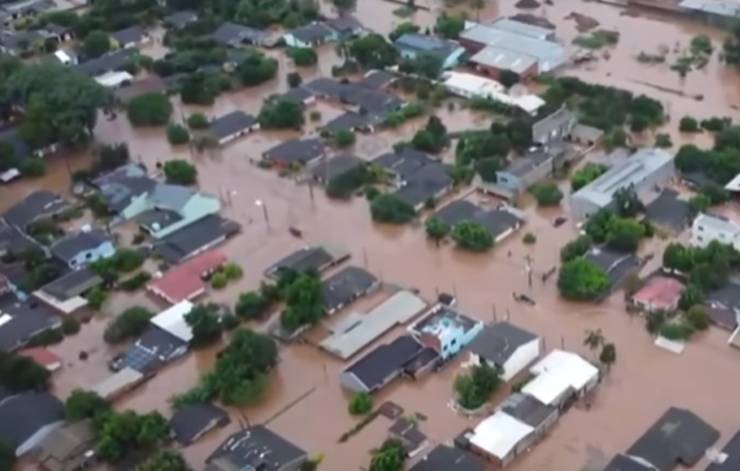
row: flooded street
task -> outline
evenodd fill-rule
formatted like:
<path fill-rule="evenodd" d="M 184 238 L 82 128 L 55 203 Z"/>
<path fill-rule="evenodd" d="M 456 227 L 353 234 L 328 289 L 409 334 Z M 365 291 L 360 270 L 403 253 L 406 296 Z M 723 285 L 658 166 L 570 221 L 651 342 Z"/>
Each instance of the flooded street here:
<path fill-rule="evenodd" d="M 151 171 L 168 159 L 188 159 L 197 165 L 199 190 L 221 197 L 223 216 L 240 222 L 242 233 L 219 249 L 244 269 L 244 278 L 203 299 L 233 306 L 240 293 L 258 287 L 265 269 L 287 253 L 310 244 L 328 243 L 345 247 L 353 254 L 350 263 L 366 268 L 386 283 L 417 290 L 431 304 L 441 291 L 457 294 L 460 311 L 487 322 L 505 319 L 543 336 L 547 349 L 564 348 L 594 359 L 583 343 L 586 329 L 600 329 L 617 350 L 617 362 L 597 390 L 591 409 L 575 407 L 566 413 L 544 440 L 507 468 L 516 471 L 577 471 L 588 465 L 598 470 L 616 453 L 626 450 L 670 405 L 690 409 L 721 431 L 720 447 L 740 428 L 740 411 L 731 407 L 740 384 L 740 375 L 734 374 L 740 362 L 740 352 L 726 346 L 727 332 L 714 328 L 693 338 L 681 356 L 656 348 L 645 330 L 642 319 L 626 314 L 621 291 L 599 305 L 568 303 L 559 298 L 553 277 L 544 285 L 538 276 L 529 287 L 524 256 L 531 256 L 537 276 L 559 266 L 559 249 L 578 234 L 572 220 L 555 229 L 552 222 L 563 211 L 526 206 L 527 225 L 486 254 L 463 253 L 448 243 L 438 247 L 427 240 L 421 223 L 401 228 L 373 224 L 366 200 L 330 201 L 319 186 L 313 188 L 254 165 L 264 151 L 285 140 L 302 136 L 295 131 L 257 132 L 223 148 L 197 153 L 186 146 L 171 147 L 162 128 L 134 130 L 123 112 L 115 120 L 100 117 L 95 134 L 102 143 L 127 142 L 133 159 L 146 164 Z M 599 20 L 602 28 L 622 31 L 619 44 L 610 50 L 610 59 L 563 71 L 586 81 L 623 88 L 662 100 L 672 120 L 665 127 L 676 145 L 692 138 L 677 134 L 677 121 L 687 113 L 701 119 L 716 115 L 738 117 L 740 75 L 719 63 L 718 54 L 724 34 L 680 17 L 667 19 L 641 12 L 639 17 L 625 16 L 620 8 L 592 2 L 558 0 L 530 12 L 557 24 L 557 34 L 568 46 L 577 33 L 574 21 L 564 18 L 574 10 Z M 382 442 L 392 422 L 382 416 L 343 444 L 337 440 L 358 421 L 346 412 L 349 395 L 340 388 L 339 373 L 349 365 L 307 343 L 280 347 L 280 360 L 262 404 L 231 411 L 232 423 L 182 451 L 194 469 L 202 469 L 205 458 L 242 423 L 269 423 L 270 427 L 313 454 L 323 453 L 322 471 L 353 471 L 367 468 L 370 450 Z M 62 398 L 76 387 L 88 388 L 108 376 L 107 361 L 123 347 L 107 347 L 101 338 L 109 319 L 136 304 L 158 311 L 165 307 L 142 291 L 134 295 L 116 293 L 80 333 L 51 349 L 63 358 L 64 368 L 55 377 L 55 390 Z M 375 396 L 376 406 L 390 400 L 403 407 L 406 414 L 419 413 L 427 417 L 419 426 L 433 444 L 447 442 L 479 421 L 458 416 L 449 406 L 454 378 L 460 372 L 459 359 L 419 381 L 399 380 Z M 157 410 L 169 416 L 169 398 L 194 386 L 201 374 L 211 369 L 220 346 L 192 353 L 164 369 L 148 383 L 116 401 L 116 409 Z M 174 97 L 177 122 L 198 110 L 213 118 L 238 109 L 257 115 L 264 97 L 287 90 L 286 73 L 296 69 L 281 49 L 268 52 L 280 62 L 280 75 L 266 84 L 221 95 L 212 108 L 184 106 Z M 89 152 L 50 159 L 46 177 L 0 186 L 0 211 L 39 187 L 69 195 L 69 174 L 90 164 Z M 634 59 L 642 51 L 657 51 L 661 46 L 685 48 L 695 34 L 710 35 L 716 50 L 705 69 L 689 73 L 685 80 L 669 68 L 675 53 L 663 64 L 647 66 Z M 360 135 L 352 152 L 368 160 L 388 150 L 396 141 L 409 139 L 427 120 L 420 118 L 372 135 Z M 357 18 L 384 35 L 404 20 L 392 15 L 398 4 L 376 0 L 358 0 Z M 435 111 L 450 131 L 487 128 L 491 118 L 460 107 L 457 99 L 452 110 L 445 104 Z M 328 76 L 339 61 L 333 46 L 323 46 L 318 66 L 299 70 L 305 81 Z M 319 102 L 309 109 L 321 112 L 321 120 L 307 123 L 308 134 L 344 111 L 339 107 Z M 518 12 L 512 2 L 492 1 L 480 13 L 482 20 Z M 419 11 L 410 19 L 424 28 L 431 27 L 442 6 L 437 1 L 423 0 L 432 11 Z M 655 239 L 642 249 L 657 255 L 649 270 L 658 264 L 666 241 Z M 384 299 L 377 294 L 344 311 L 369 310 Z M 512 301 L 512 292 L 527 294 L 538 303 L 533 308 Z M 536 245 L 524 245 L 520 239 L 527 231 L 539 236 Z M 321 340 L 325 327 L 319 326 L 306 336 L 313 342 Z M 396 338 L 404 329 L 396 328 L 374 344 Z M 693 137 L 702 146 L 711 144 L 708 134 Z M 658 90 L 655 86 L 679 90 L 684 96 Z M 268 224 L 256 202 L 261 201 L 270 218 Z M 299 228 L 303 239 L 290 235 L 288 228 Z M 467 188 L 452 196 L 457 199 L 471 191 Z M 78 359 L 82 350 L 90 354 L 86 361 Z M 261 331 L 266 325 L 255 323 L 248 326 Z M 498 393 L 494 403 L 507 395 L 505 389 Z M 163 53 L 157 42 L 149 47 Z M 702 93 L 701 102 L 690 97 Z"/>

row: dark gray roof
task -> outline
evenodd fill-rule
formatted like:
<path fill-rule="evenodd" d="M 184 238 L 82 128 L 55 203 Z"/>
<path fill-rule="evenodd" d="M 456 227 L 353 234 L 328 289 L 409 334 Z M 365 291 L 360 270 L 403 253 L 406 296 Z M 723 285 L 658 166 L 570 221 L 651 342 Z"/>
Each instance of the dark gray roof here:
<path fill-rule="evenodd" d="M 355 16 L 344 14 L 335 18 L 331 18 L 326 20 L 327 25 L 338 32 L 343 35 L 352 35 L 364 29 L 363 25 Z"/>
<path fill-rule="evenodd" d="M 186 446 L 191 444 L 206 432 L 217 426 L 222 426 L 230 422 L 228 414 L 223 410 L 211 404 L 190 404 L 182 407 L 176 410 L 169 422 L 170 427 L 176 439 L 181 445 Z"/>
<path fill-rule="evenodd" d="M 91 76 L 98 76 L 108 72 L 119 70 L 123 69 L 128 63 L 130 58 L 134 51 L 130 49 L 121 49 L 103 55 L 97 58 L 89 60 L 77 66 L 77 70 L 86 75 Z"/>
<path fill-rule="evenodd" d="M 128 164 L 96 179 L 92 182 L 101 192 L 110 210 L 116 213 L 125 209 L 130 203 L 132 198 L 152 191 L 158 185 L 157 181 L 147 176 L 146 171 L 143 167 L 137 164 Z"/>
<path fill-rule="evenodd" d="M 312 92 L 304 87 L 300 86 L 291 89 L 281 95 L 279 95 L 279 99 L 286 101 L 289 101 L 294 103 L 303 104 L 310 98 L 314 96 Z"/>
<path fill-rule="evenodd" d="M 693 214 L 691 206 L 688 202 L 678 198 L 678 194 L 675 190 L 666 189 L 652 202 L 645 207 L 645 217 L 651 222 L 671 229 L 677 232 L 682 231 L 690 223 Z"/>
<path fill-rule="evenodd" d="M 718 440 L 719 432 L 689 410 L 671 407 L 652 427 L 630 447 L 626 454 L 645 459 L 660 471 L 672 471 L 679 464 L 690 467 L 696 464 L 702 457 L 708 448 Z"/>
<path fill-rule="evenodd" d="M 377 90 L 364 85 L 360 82 L 356 83 L 343 83 L 331 78 L 322 77 L 312 80 L 302 86 L 317 95 L 359 107 L 361 111 L 370 114 L 378 115 L 388 113 L 397 109 L 404 103 L 398 96 L 382 90 Z"/>
<path fill-rule="evenodd" d="M 175 28 L 181 29 L 190 24 L 198 20 L 198 16 L 196 12 L 191 10 L 181 10 L 183 11 L 178 11 L 165 17 L 163 19 L 166 24 Z"/>
<path fill-rule="evenodd" d="M 546 405 L 531 396 L 519 393 L 515 393 L 505 399 L 501 406 L 501 410 L 511 416 L 535 428 L 536 429 L 548 419 L 557 413 L 555 408 Z"/>
<path fill-rule="evenodd" d="M 473 454 L 455 447 L 451 447 L 444 445 L 438 445 L 426 456 L 419 462 L 410 469 L 410 471 L 485 471 L 486 467 L 484 461 Z"/>
<path fill-rule="evenodd" d="M 283 466 L 289 463 L 297 462 L 308 457 L 306 452 L 291 442 L 262 425 L 255 425 L 245 430 L 239 431 L 228 438 L 208 457 L 206 463 L 223 462 L 227 465 L 223 467 L 206 468 L 209 469 L 257 469 L 263 471 L 281 471 Z"/>
<path fill-rule="evenodd" d="M 453 182 L 447 171 L 446 167 L 442 164 L 436 162 L 422 168 L 406 179 L 406 183 L 398 190 L 394 193 L 397 197 L 414 207 L 424 203 L 428 200 L 436 197 L 445 190 L 451 187 Z"/>
<path fill-rule="evenodd" d="M 22 53 L 23 51 L 30 50 L 34 47 L 35 42 L 43 39 L 40 33 L 36 31 L 25 30 L 17 31 L 10 31 L 0 30 L 0 48 L 17 53 Z"/>
<path fill-rule="evenodd" d="M 611 460 L 607 466 L 604 471 L 652 471 L 652 468 L 646 466 L 642 464 L 634 459 L 624 455 L 618 454 Z"/>
<path fill-rule="evenodd" d="M 0 219 L 0 254 L 8 252 L 12 252 L 17 254 L 22 252 L 27 249 L 39 247 L 37 243 L 19 229 L 14 226 L 10 226 L 2 219 Z"/>
<path fill-rule="evenodd" d="M 160 328 L 152 324 L 147 329 L 129 348 L 126 354 L 124 367 L 130 367 L 146 375 L 155 371 L 168 362 L 177 358 L 182 349 L 187 346 L 187 342 Z"/>
<path fill-rule="evenodd" d="M 0 304 L 0 312 L 10 316 L 10 320 L 0 325 L 0 350 L 7 351 L 12 351 L 22 347 L 34 336 L 47 330 L 61 326 L 61 320 L 51 309 L 34 299 L 25 302 L 21 302 L 6 294 Z"/>
<path fill-rule="evenodd" d="M 111 37 L 120 45 L 125 45 L 131 43 L 139 43 L 146 34 L 143 28 L 139 26 L 132 26 L 127 28 L 119 30 L 115 32 L 111 33 Z"/>
<path fill-rule="evenodd" d="M 706 469 L 706 471 L 735 471 L 740 470 L 740 432 L 737 432 L 722 449 L 723 454 L 727 455 L 727 457 L 723 463 L 711 463 Z"/>
<path fill-rule="evenodd" d="M 4 219 L 10 224 L 25 230 L 26 226 L 35 220 L 46 217 L 50 217 L 63 211 L 71 207 L 62 197 L 52 192 L 44 190 L 40 190 L 34 192 L 7 210 L 3 215 Z"/>
<path fill-rule="evenodd" d="M 167 89 L 167 82 L 159 76 L 153 75 L 140 80 L 136 80 L 127 85 L 117 89 L 113 92 L 116 98 L 125 104 L 129 102 L 134 98 L 144 94 L 153 93 L 164 93 Z"/>
<path fill-rule="evenodd" d="M 332 311 L 346 305 L 358 297 L 364 294 L 374 285 L 378 282 L 377 278 L 367 271 L 361 268 L 353 266 L 348 266 L 326 279 L 322 284 L 322 290 L 324 305 L 328 311 Z"/>
<path fill-rule="evenodd" d="M 62 403 L 54 396 L 48 393 L 27 392 L 5 398 L 0 404 L 0 441 L 15 449 L 23 444 L 43 427 L 62 421 L 64 417 L 64 408 Z"/>
<path fill-rule="evenodd" d="M 414 51 L 418 53 L 432 53 L 444 59 L 461 47 L 459 45 L 450 41 L 434 36 L 417 33 L 406 33 L 394 41 L 394 45 L 397 49 L 404 50 Z"/>
<path fill-rule="evenodd" d="M 396 152 L 391 152 L 383 154 L 373 160 L 372 163 L 398 175 L 401 179 L 406 180 L 422 168 L 436 162 L 432 157 L 425 153 L 411 148 L 405 148 Z"/>
<path fill-rule="evenodd" d="M 341 154 L 327 160 L 322 161 L 311 169 L 311 174 L 316 178 L 325 182 L 327 182 L 337 176 L 341 175 L 361 166 L 363 164 L 363 160 L 349 154 Z"/>
<path fill-rule="evenodd" d="M 363 86 L 373 89 L 381 89 L 387 87 L 397 80 L 397 76 L 391 72 L 383 70 L 371 70 L 357 83 Z"/>
<path fill-rule="evenodd" d="M 288 32 L 292 36 L 305 43 L 318 43 L 328 41 L 337 32 L 322 22 L 314 22 L 309 24 L 299 27 Z"/>
<path fill-rule="evenodd" d="M 64 237 L 52 245 L 51 250 L 52 254 L 59 259 L 65 262 L 69 262 L 82 252 L 96 249 L 106 242 L 113 242 L 106 232 L 100 229 L 94 229 L 89 231 L 84 231 Z"/>
<path fill-rule="evenodd" d="M 536 335 L 511 324 L 507 322 L 501 322 L 491 325 L 486 325 L 483 329 L 469 345 L 470 351 L 478 355 L 484 359 L 497 365 L 502 366 L 519 347 L 537 339 Z"/>
<path fill-rule="evenodd" d="M 48 284 L 43 287 L 43 291 L 51 295 L 60 300 L 66 300 L 72 297 L 77 296 L 102 283 L 103 279 L 88 268 L 84 268 L 79 270 L 71 270 L 66 274 Z"/>
<path fill-rule="evenodd" d="M 344 371 L 353 374 L 365 387 L 369 391 L 374 391 L 385 383 L 386 379 L 398 373 L 408 361 L 414 357 L 424 347 L 409 335 L 404 335 L 397 338 L 390 343 L 378 346 Z"/>
<path fill-rule="evenodd" d="M 209 215 L 169 235 L 155 244 L 154 251 L 166 261 L 171 264 L 176 264 L 196 253 L 211 247 L 240 231 L 241 227 L 238 223 L 221 217 L 217 215 Z"/>
<path fill-rule="evenodd" d="M 309 270 L 319 270 L 335 261 L 333 256 L 321 246 L 309 247 L 300 249 L 288 255 L 266 269 L 265 274 L 269 277 L 276 276 L 281 270 L 286 269 L 302 272 Z"/>
<path fill-rule="evenodd" d="M 346 111 L 346 112 L 329 121 L 323 128 L 331 132 L 336 132 L 341 130 L 350 131 L 365 129 L 369 123 L 368 117 L 352 111 Z"/>
<path fill-rule="evenodd" d="M 601 268 L 609 277 L 612 286 L 617 286 L 623 279 L 627 275 L 633 270 L 639 266 L 639 261 L 635 255 L 627 253 L 623 253 L 615 251 L 606 247 L 594 247 L 583 257 Z"/>
<path fill-rule="evenodd" d="M 408 452 L 418 449 L 428 438 L 419 430 L 417 422 L 408 419 L 404 417 L 400 417 L 396 421 L 389 429 L 389 433 L 394 435 L 403 441 Z"/>
<path fill-rule="evenodd" d="M 292 139 L 284 142 L 270 149 L 264 153 L 264 157 L 269 160 L 280 163 L 284 165 L 289 165 L 294 163 L 304 165 L 324 155 L 325 151 L 324 143 L 320 139 L 313 138 L 304 140 Z"/>
<path fill-rule="evenodd" d="M 235 46 L 245 43 L 259 43 L 265 40 L 267 36 L 265 32 L 246 26 L 230 22 L 226 22 L 221 24 L 217 30 L 211 33 L 210 37 L 215 41 L 224 45 Z"/>
<path fill-rule="evenodd" d="M 449 226 L 454 226 L 464 221 L 471 221 L 480 224 L 486 228 L 495 238 L 518 225 L 522 222 L 516 215 L 505 209 L 499 208 L 491 210 L 484 209 L 467 200 L 459 200 L 453 202 L 437 211 L 434 215 L 436 217 Z"/>
<path fill-rule="evenodd" d="M 524 156 L 514 159 L 507 167 L 505 171 L 515 176 L 524 177 L 531 171 L 551 159 L 553 154 L 544 150 L 536 150 L 538 151 L 529 152 Z"/>
<path fill-rule="evenodd" d="M 242 111 L 234 111 L 211 121 L 209 128 L 209 134 L 216 139 L 219 140 L 246 130 L 254 126 L 257 121 L 255 117 Z"/>

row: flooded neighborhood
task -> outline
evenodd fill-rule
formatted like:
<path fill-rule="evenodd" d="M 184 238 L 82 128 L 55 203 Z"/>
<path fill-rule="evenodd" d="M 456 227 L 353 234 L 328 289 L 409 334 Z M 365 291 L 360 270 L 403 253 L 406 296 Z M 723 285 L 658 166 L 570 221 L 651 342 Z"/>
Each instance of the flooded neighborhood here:
<path fill-rule="evenodd" d="M 480 471 L 506 468 L 515 471 L 740 471 L 740 412 L 733 407 L 740 365 L 740 6 L 735 0 L 160 0 L 0 0 L 0 470 L 251 471 Z"/>

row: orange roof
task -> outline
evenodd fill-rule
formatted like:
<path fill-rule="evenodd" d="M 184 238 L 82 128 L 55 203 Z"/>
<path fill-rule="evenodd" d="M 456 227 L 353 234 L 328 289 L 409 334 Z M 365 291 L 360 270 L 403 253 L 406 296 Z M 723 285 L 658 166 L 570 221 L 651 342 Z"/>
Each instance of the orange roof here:
<path fill-rule="evenodd" d="M 670 309 L 674 307 L 680 296 L 684 286 L 681 282 L 673 278 L 657 276 L 652 278 L 633 296 L 633 300 L 645 304 L 649 304 L 656 309 Z"/>
<path fill-rule="evenodd" d="M 29 358 L 39 365 L 44 367 L 50 369 L 56 365 L 61 365 L 61 358 L 46 348 L 40 347 L 36 347 L 23 350 L 19 352 L 19 355 Z"/>
<path fill-rule="evenodd" d="M 148 289 L 169 302 L 175 304 L 181 301 L 193 299 L 202 293 L 206 289 L 202 278 L 211 273 L 221 266 L 226 262 L 226 258 L 220 251 L 212 250 L 200 254 L 168 271 L 164 276 L 149 283 Z"/>

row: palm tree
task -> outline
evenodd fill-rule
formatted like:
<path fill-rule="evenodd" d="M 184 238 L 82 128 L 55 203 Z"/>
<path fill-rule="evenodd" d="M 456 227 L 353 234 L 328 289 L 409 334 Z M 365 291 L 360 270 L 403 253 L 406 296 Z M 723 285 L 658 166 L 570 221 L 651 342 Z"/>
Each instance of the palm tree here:
<path fill-rule="evenodd" d="M 588 346 L 593 352 L 605 343 L 605 338 L 603 334 L 601 329 L 594 330 L 586 330 L 586 336 L 584 340 L 584 345 Z"/>

